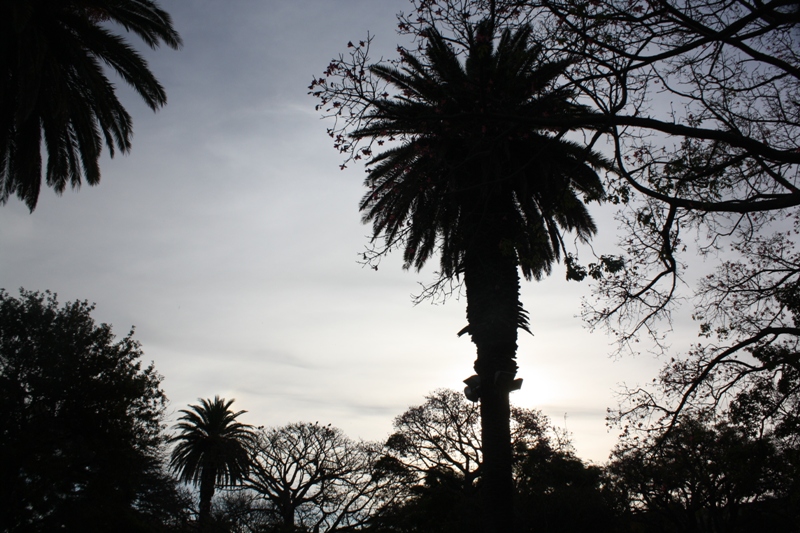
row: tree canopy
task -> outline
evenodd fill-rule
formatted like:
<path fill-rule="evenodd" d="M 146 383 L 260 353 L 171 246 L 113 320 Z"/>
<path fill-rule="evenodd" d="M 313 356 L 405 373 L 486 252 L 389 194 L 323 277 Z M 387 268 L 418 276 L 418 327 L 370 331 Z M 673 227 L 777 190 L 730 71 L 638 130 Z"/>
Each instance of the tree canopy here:
<path fill-rule="evenodd" d="M 654 391 L 633 389 L 617 415 L 630 421 L 659 415 L 662 424 L 672 425 L 684 409 L 726 408 L 738 394 L 761 389 L 770 381 L 784 384 L 773 391 L 774 415 L 762 417 L 766 424 L 779 424 L 798 402 L 796 384 L 798 335 L 793 296 L 800 276 L 795 241 L 800 190 L 800 14 L 796 2 L 779 0 L 751 3 L 734 0 L 708 0 L 648 2 L 605 0 L 587 3 L 547 0 L 529 6 L 551 23 L 550 40 L 582 57 L 572 79 L 597 109 L 585 123 L 602 131 L 614 152 L 620 178 L 608 190 L 626 200 L 619 214 L 622 230 L 620 242 L 626 260 L 620 272 L 602 277 L 596 288 L 597 299 L 586 306 L 585 319 L 615 334 L 619 350 L 636 352 L 644 339 L 661 352 L 671 351 L 668 337 L 674 313 L 687 299 L 701 339 L 683 354 L 672 353 Z M 719 264 L 714 270 L 702 264 L 704 257 Z"/>
<path fill-rule="evenodd" d="M 253 492 L 263 505 L 262 509 L 270 522 L 285 531 L 312 531 L 326 533 L 352 530 L 364 527 L 376 510 L 401 491 L 392 472 L 380 472 L 376 469 L 379 447 L 373 443 L 353 441 L 337 428 L 317 423 L 293 423 L 282 427 L 266 428 L 259 431 L 253 449 L 251 471 L 244 485 Z"/>
<path fill-rule="evenodd" d="M 93 306 L 80 300 L 60 306 L 55 294 L 23 291 L 17 299 L 0 289 L 0 419 L 0 477 L 0 527 L 5 531 L 159 531 L 164 508 L 177 498 L 174 485 L 163 474 L 161 460 L 164 447 L 163 416 L 166 403 L 159 376 L 152 365 L 141 366 L 142 350 L 131 333 L 117 340 L 108 324 L 97 324 L 92 317 Z"/>
<path fill-rule="evenodd" d="M 401 484 L 397 486 L 400 496 L 373 516 L 372 525 L 377 531 L 473 532 L 482 530 L 478 493 L 486 488 L 481 479 L 483 459 L 481 448 L 479 409 L 459 392 L 442 389 L 429 394 L 423 404 L 412 407 L 394 419 L 395 432 L 387 439 L 381 464 L 384 470 L 401 473 Z M 607 498 L 603 490 L 603 471 L 600 467 L 587 465 L 575 456 L 567 434 L 553 427 L 547 417 L 537 410 L 512 406 L 513 470 L 518 531 L 545 532 L 586 531 L 588 527 L 600 531 L 610 531 L 616 511 L 613 498 Z"/>
<path fill-rule="evenodd" d="M 693 416 L 683 415 L 669 432 L 657 432 L 644 439 L 632 434 L 625 436 L 615 448 L 608 468 L 610 484 L 628 506 L 633 522 L 650 531 L 719 531 L 746 532 L 758 530 L 791 531 L 800 519 L 796 509 L 797 488 L 797 446 L 788 446 L 774 435 L 754 432 L 752 427 L 719 417 L 707 414 Z"/>

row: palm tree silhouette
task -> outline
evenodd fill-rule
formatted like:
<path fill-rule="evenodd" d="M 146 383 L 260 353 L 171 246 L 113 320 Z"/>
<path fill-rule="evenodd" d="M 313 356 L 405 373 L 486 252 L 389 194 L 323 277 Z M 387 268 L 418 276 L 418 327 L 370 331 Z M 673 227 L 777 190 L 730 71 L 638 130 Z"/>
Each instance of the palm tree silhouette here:
<path fill-rule="evenodd" d="M 110 67 L 138 93 L 149 107 L 156 110 L 166 103 L 166 94 L 141 55 L 122 38 L 107 27 L 106 22 L 114 23 L 136 34 L 152 49 L 163 43 L 175 49 L 182 44 L 169 15 L 151 0 L 27 0 L 0 3 L 0 160 L 0 204 L 16 193 L 32 212 L 37 205 L 44 170 L 45 183 L 60 194 L 67 186 L 78 187 L 84 176 L 87 184 L 94 185 L 100 181 L 99 157 L 104 142 L 113 156 L 116 148 L 124 153 L 131 148 L 132 126 L 131 117 L 117 98 L 115 88 L 104 72 L 104 67 Z M 47 151 L 47 164 L 43 170 L 41 148 L 43 141 Z"/>
<path fill-rule="evenodd" d="M 352 134 L 357 139 L 395 139 L 399 143 L 368 161 L 367 191 L 360 205 L 365 223 L 372 223 L 372 241 L 385 240 L 385 249 L 402 248 L 405 268 L 420 269 L 433 254 L 440 253 L 440 274 L 447 278 L 463 276 L 467 299 L 468 332 L 477 348 L 476 370 L 479 380 L 476 395 L 480 397 L 484 462 L 481 473 L 487 531 L 511 531 L 513 522 L 511 456 L 509 425 L 509 392 L 515 387 L 517 328 L 528 330 L 527 314 L 519 299 L 520 277 L 542 279 L 565 252 L 563 233 L 570 231 L 585 243 L 597 230 L 584 202 L 603 200 L 604 190 L 597 170 L 612 168 L 610 163 L 594 151 L 564 138 L 565 131 L 551 131 L 531 126 L 532 120 L 586 112 L 585 108 L 575 103 L 572 91 L 554 86 L 569 64 L 569 60 L 544 61 L 539 46 L 530 46 L 531 28 L 503 32 L 495 46 L 494 24 L 484 20 L 470 30 L 464 63 L 436 30 L 430 28 L 424 60 L 404 52 L 400 68 L 374 66 L 371 71 L 401 93 L 394 99 L 386 94 L 374 101 L 369 124 Z"/>
<path fill-rule="evenodd" d="M 190 410 L 181 410 L 182 416 L 174 427 L 181 432 L 169 440 L 177 444 L 171 453 L 170 467 L 179 473 L 180 480 L 200 486 L 199 522 L 201 531 L 206 531 L 209 523 L 211 507 L 211 501 L 217 485 L 233 485 L 245 477 L 249 469 L 250 459 L 249 449 L 254 439 L 252 426 L 235 421 L 244 411 L 232 412 L 230 407 L 234 400 L 225 400 L 215 396 L 214 400 L 199 399 L 201 405 L 190 405 Z"/>

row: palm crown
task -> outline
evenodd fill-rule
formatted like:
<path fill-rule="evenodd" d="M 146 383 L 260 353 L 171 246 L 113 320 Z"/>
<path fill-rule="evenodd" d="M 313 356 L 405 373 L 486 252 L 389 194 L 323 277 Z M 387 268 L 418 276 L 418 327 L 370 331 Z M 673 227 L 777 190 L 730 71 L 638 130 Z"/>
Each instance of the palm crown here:
<path fill-rule="evenodd" d="M 234 400 L 226 400 L 215 397 L 213 401 L 200 398 L 201 405 L 190 405 L 191 410 L 180 410 L 183 415 L 175 427 L 180 433 L 171 440 L 177 443 L 172 453 L 171 466 L 179 471 L 181 480 L 186 482 L 199 483 L 204 471 L 214 470 L 214 482 L 221 484 L 230 484 L 241 478 L 248 471 L 249 459 L 247 445 L 253 438 L 252 427 L 235 420 L 246 411 L 232 412 L 230 407 Z"/>
<path fill-rule="evenodd" d="M 179 473 L 181 481 L 200 485 L 200 509 L 199 518 L 201 530 L 206 528 L 210 519 L 211 501 L 217 484 L 224 485 L 232 485 L 238 482 L 247 474 L 250 464 L 250 447 L 254 438 L 252 427 L 235 420 L 246 411 L 232 412 L 230 407 L 234 400 L 224 400 L 216 396 L 213 401 L 200 399 L 200 405 L 191 405 L 189 410 L 181 410 L 182 415 L 175 427 L 180 433 L 169 440 L 176 443 L 171 455 L 170 466 Z"/>
<path fill-rule="evenodd" d="M 132 118 L 117 98 L 114 86 L 104 73 L 104 66 L 110 67 L 138 93 L 149 107 L 155 110 L 166 104 L 166 93 L 141 55 L 122 38 L 106 27 L 107 22 L 115 23 L 140 37 L 148 46 L 155 48 L 162 42 L 173 48 L 181 46 L 181 39 L 173 27 L 169 15 L 150 0 L 5 0 L 0 3 L 0 68 L 3 72 L 0 83 L 0 204 L 15 193 L 32 211 L 36 206 L 41 186 L 43 168 L 41 146 L 44 141 L 48 160 L 43 172 L 47 184 L 60 194 L 67 186 L 78 187 L 84 177 L 91 186 L 100 181 L 99 158 L 104 142 L 113 157 L 116 148 L 125 153 L 131 148 Z"/>
<path fill-rule="evenodd" d="M 572 91 L 553 88 L 553 83 L 569 64 L 568 60 L 543 63 L 540 47 L 529 47 L 530 27 L 503 33 L 495 49 L 489 22 L 481 22 L 471 34 L 466 61 L 462 64 L 457 54 L 435 30 L 429 30 L 425 64 L 411 54 L 404 54 L 402 69 L 374 65 L 371 72 L 401 91 L 397 98 L 376 100 L 369 125 L 352 134 L 357 138 L 394 136 L 403 142 L 373 157 L 366 184 L 369 189 L 361 203 L 364 221 L 373 224 L 373 239 L 384 237 L 388 246 L 403 243 L 405 266 L 420 269 L 434 252 L 441 250 L 441 273 L 448 277 L 462 272 L 465 251 L 485 226 L 494 224 L 527 279 L 543 277 L 561 255 L 563 230 L 575 231 L 579 240 L 586 241 L 597 229 L 583 202 L 603 199 L 603 186 L 595 169 L 610 167 L 610 163 L 591 150 L 564 139 L 562 133 L 533 128 L 526 119 L 577 113 L 584 109 L 573 102 Z"/>

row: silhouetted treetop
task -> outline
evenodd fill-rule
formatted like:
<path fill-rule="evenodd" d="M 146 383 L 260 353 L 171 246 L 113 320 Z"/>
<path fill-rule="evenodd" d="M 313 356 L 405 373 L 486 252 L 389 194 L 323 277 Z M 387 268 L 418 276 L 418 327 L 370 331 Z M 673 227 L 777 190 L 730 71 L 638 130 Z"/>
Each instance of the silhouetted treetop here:
<path fill-rule="evenodd" d="M 163 517 L 173 512 L 168 507 L 179 500 L 174 485 L 162 474 L 161 457 L 164 449 L 163 414 L 166 403 L 159 376 L 152 365 L 142 367 L 142 349 L 131 333 L 117 340 L 108 324 L 97 324 L 91 316 L 94 306 L 77 300 L 60 306 L 54 294 L 22 291 L 17 299 L 0 289 L 0 413 L 0 465 L 0 528 L 4 531 L 158 531 Z"/>

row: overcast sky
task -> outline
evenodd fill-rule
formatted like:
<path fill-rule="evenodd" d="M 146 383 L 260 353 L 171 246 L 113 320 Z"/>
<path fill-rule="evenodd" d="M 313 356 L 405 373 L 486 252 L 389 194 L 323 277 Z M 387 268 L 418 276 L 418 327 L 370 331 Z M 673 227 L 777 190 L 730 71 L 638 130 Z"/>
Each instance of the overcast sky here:
<path fill-rule="evenodd" d="M 390 435 L 392 419 L 439 387 L 463 389 L 462 380 L 473 373 L 474 348 L 468 338 L 455 335 L 466 324 L 464 300 L 450 300 L 444 305 L 412 305 L 411 295 L 434 274 L 402 271 L 398 256 L 384 262 L 377 272 L 356 263 L 368 239 L 356 206 L 362 194 L 363 168 L 338 169 L 341 159 L 332 146 L 306 87 L 350 41 L 375 34 L 374 47 L 390 58 L 401 38 L 394 33 L 396 12 L 409 9 L 407 0 L 161 0 L 185 42 L 182 50 L 145 51 L 153 71 L 167 89 L 169 104 L 155 115 L 124 86 L 118 88 L 134 120 L 133 153 L 102 161 L 102 184 L 59 196 L 45 188 L 33 215 L 15 198 L 0 208 L 0 286 L 15 296 L 18 288 L 55 291 L 62 302 L 78 299 L 96 302 L 95 319 L 112 324 L 121 337 L 134 325 L 148 361 L 154 361 L 171 402 L 170 415 L 201 397 L 233 397 L 249 423 L 271 426 L 300 421 L 332 423 L 352 437 L 378 441 Z M 605 428 L 606 407 L 614 407 L 617 384 L 649 382 L 660 364 L 647 356 L 612 361 L 610 341 L 603 333 L 589 334 L 577 316 L 589 285 L 564 282 L 563 269 L 557 267 L 551 280 L 523 285 L 523 303 L 530 313 L 533 336 L 521 334 L 518 356 L 523 388 L 511 396 L 516 405 L 540 409 L 572 433 L 579 457 L 604 462 L 619 432 Z M 614 242 L 615 227 L 609 213 L 600 213 L 599 247 Z"/>

